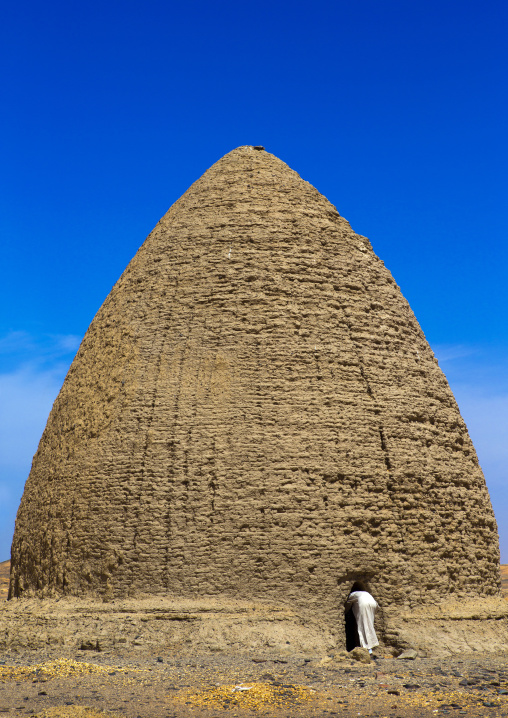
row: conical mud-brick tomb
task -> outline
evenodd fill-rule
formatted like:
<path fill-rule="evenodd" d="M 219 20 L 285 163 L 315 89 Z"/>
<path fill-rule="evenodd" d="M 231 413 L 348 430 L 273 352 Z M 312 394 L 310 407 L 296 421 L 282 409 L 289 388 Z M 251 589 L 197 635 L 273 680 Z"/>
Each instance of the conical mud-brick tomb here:
<path fill-rule="evenodd" d="M 243 146 L 222 157 L 171 208 L 142 245 L 93 320 L 55 402 L 34 460 L 18 513 L 12 550 L 11 597 L 56 595 L 118 597 L 156 595 L 221 597 L 270 601 L 310 609 L 325 620 L 337 620 L 353 582 L 360 581 L 383 606 L 434 603 L 447 597 L 482 597 L 499 593 L 499 562 L 497 529 L 486 485 L 468 432 L 447 382 L 405 298 L 366 238 L 355 234 L 330 202 L 284 163 L 261 148 Z"/>

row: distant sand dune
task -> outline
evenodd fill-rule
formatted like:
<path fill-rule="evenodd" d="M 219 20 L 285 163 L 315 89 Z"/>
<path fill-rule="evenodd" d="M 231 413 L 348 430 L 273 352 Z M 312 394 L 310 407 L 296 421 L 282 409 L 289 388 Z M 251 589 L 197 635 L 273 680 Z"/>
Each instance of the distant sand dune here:
<path fill-rule="evenodd" d="M 508 564 L 504 565 L 501 565 L 501 572 L 502 590 L 505 598 L 508 600 Z"/>
<path fill-rule="evenodd" d="M 10 566 L 10 561 L 0 562 L 0 600 L 7 598 L 9 580 Z"/>

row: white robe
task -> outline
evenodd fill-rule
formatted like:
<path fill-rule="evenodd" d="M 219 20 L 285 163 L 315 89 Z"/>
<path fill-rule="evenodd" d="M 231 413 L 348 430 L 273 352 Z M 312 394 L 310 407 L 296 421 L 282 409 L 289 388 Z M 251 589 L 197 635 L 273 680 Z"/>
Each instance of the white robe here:
<path fill-rule="evenodd" d="M 379 644 L 374 627 L 374 616 L 378 605 L 374 598 L 366 591 L 353 591 L 348 598 L 348 603 L 352 604 L 352 608 L 356 621 L 361 646 L 368 649 L 371 649 Z"/>

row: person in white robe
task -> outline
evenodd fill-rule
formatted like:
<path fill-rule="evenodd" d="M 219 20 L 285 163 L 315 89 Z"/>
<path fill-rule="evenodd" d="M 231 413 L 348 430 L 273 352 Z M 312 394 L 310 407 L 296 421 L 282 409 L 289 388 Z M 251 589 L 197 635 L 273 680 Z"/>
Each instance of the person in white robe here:
<path fill-rule="evenodd" d="M 349 595 L 346 606 L 351 606 L 356 620 L 359 638 L 361 646 L 368 649 L 371 654 L 373 648 L 378 646 L 379 642 L 376 635 L 374 627 L 374 618 L 378 605 L 376 601 L 371 594 L 366 591 L 360 590 L 354 590 Z"/>

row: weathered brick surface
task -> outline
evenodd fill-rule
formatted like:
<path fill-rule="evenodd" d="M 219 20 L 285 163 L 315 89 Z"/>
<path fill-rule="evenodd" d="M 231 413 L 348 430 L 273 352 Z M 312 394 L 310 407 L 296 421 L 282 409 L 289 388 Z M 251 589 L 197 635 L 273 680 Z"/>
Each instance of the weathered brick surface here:
<path fill-rule="evenodd" d="M 53 408 L 38 449 L 19 510 L 12 551 L 11 595 L 98 594 L 106 597 L 163 594 L 264 598 L 301 606 L 335 623 L 353 580 L 363 580 L 382 605 L 428 603 L 447 596 L 492 596 L 500 591 L 497 530 L 486 486 L 471 440 L 448 385 L 406 300 L 366 238 L 358 236 L 325 198 L 278 159 L 264 151 L 242 146 L 222 158 L 178 200 L 153 230 L 111 292 L 89 328 Z"/>

